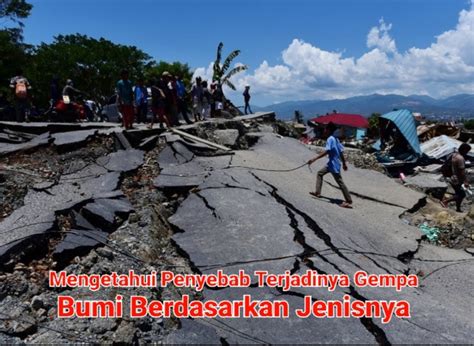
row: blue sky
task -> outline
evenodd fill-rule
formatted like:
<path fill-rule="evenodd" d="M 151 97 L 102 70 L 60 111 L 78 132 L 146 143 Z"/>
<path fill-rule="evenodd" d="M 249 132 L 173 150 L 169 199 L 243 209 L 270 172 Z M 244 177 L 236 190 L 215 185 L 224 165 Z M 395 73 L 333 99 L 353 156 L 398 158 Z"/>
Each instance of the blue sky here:
<path fill-rule="evenodd" d="M 54 35 L 80 32 L 95 37 L 104 37 L 118 43 L 136 45 L 158 60 L 187 62 L 202 75 L 209 76 L 209 64 L 213 61 L 217 44 L 223 40 L 225 52 L 238 48 L 243 52 L 236 61 L 249 66 L 249 71 L 236 77 L 234 82 L 241 89 L 247 83 L 251 85 L 255 104 L 261 105 L 293 99 L 324 99 L 374 93 L 421 93 L 437 97 L 462 92 L 473 92 L 474 53 L 469 51 L 474 48 L 473 17 L 473 4 L 466 0 L 361 0 L 357 1 L 263 0 L 218 1 L 214 0 L 185 0 L 163 1 L 141 0 L 29 0 L 34 6 L 31 16 L 25 22 L 25 41 L 29 43 L 51 42 Z M 435 76 L 425 77 L 434 67 L 438 71 Z M 440 43 L 439 36 L 444 34 L 448 36 Z M 237 100 L 240 93 L 229 93 Z"/>

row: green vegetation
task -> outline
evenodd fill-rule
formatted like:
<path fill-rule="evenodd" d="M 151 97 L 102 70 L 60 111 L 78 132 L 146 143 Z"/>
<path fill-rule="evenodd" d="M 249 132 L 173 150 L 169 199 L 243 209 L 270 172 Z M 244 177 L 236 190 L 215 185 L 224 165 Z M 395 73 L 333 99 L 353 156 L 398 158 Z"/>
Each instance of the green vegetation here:
<path fill-rule="evenodd" d="M 233 90 L 236 90 L 236 88 L 230 80 L 231 77 L 240 72 L 247 70 L 248 67 L 244 65 L 237 66 L 233 68 L 229 71 L 230 66 L 233 60 L 240 54 L 240 50 L 235 50 L 230 53 L 221 65 L 223 43 L 221 42 L 218 46 L 217 50 L 216 59 L 213 66 L 213 80 L 217 82 L 222 85 L 226 85 Z"/>
<path fill-rule="evenodd" d="M 132 80 L 139 78 L 149 79 L 159 77 L 165 71 L 181 76 L 188 85 L 192 78 L 192 71 L 188 64 L 179 62 L 170 63 L 163 61 L 156 62 L 145 52 L 134 46 L 128 46 L 114 43 L 104 38 L 98 39 L 79 34 L 56 36 L 51 44 L 43 43 L 37 46 L 25 44 L 22 37 L 23 19 L 27 18 L 33 6 L 24 0 L 0 0 L 0 18 L 4 26 L 0 31 L 0 92 L 5 92 L 11 96 L 9 89 L 9 81 L 20 68 L 33 86 L 32 95 L 37 105 L 44 107 L 48 104 L 51 82 L 54 77 L 58 78 L 61 88 L 65 83 L 66 79 L 72 79 L 76 87 L 89 95 L 96 100 L 113 94 L 115 83 L 119 77 L 121 69 L 128 69 Z M 229 65 L 233 57 L 226 58 L 225 64 Z M 235 73 L 234 68 L 223 80 Z M 227 71 L 228 66 L 221 70 Z"/>
<path fill-rule="evenodd" d="M 186 85 L 190 85 L 193 73 L 192 73 L 191 69 L 188 64 L 184 63 L 178 62 L 169 63 L 164 61 L 159 61 L 161 62 L 151 64 L 145 68 L 144 75 L 145 79 L 149 80 L 153 78 L 159 78 L 162 74 L 162 73 L 166 71 L 170 73 L 175 76 L 181 76 Z"/>
<path fill-rule="evenodd" d="M 472 119 L 464 121 L 464 127 L 469 130 L 474 130 L 474 119 Z"/>
<path fill-rule="evenodd" d="M 97 39 L 77 34 L 75 35 L 57 36 L 51 44 L 43 43 L 34 49 L 31 58 L 31 62 L 25 70 L 26 75 L 35 89 L 35 96 L 44 102 L 49 96 L 49 87 L 53 77 L 58 77 L 62 86 L 66 79 L 72 79 L 76 87 L 95 98 L 106 97 L 113 93 L 115 83 L 119 77 L 122 69 L 127 68 L 133 81 L 140 76 L 145 69 L 151 67 L 153 63 L 150 56 L 136 47 L 116 44 L 103 38 Z"/>

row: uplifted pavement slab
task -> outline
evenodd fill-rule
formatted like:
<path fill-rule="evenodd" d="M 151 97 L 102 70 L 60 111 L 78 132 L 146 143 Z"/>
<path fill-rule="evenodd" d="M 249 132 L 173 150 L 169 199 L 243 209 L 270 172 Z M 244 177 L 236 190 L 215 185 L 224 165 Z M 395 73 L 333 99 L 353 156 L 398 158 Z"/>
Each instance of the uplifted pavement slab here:
<path fill-rule="evenodd" d="M 39 135 L 27 142 L 22 143 L 18 144 L 8 144 L 0 146 L 0 157 L 11 154 L 15 152 L 25 151 L 35 149 L 35 148 L 49 144 L 52 140 L 48 131 Z"/>
<path fill-rule="evenodd" d="M 169 165 L 176 165 L 183 164 L 190 161 L 194 158 L 194 153 L 185 146 L 179 141 L 174 142 L 170 143 L 162 150 L 158 156 L 158 162 L 159 166 L 163 168 Z"/>
<path fill-rule="evenodd" d="M 129 201 L 125 199 L 97 199 L 93 202 L 89 203 L 85 205 L 82 209 L 83 214 L 87 215 L 89 220 L 94 220 L 94 223 L 100 226 L 101 229 L 108 230 L 112 230 L 116 224 L 116 216 L 124 216 L 130 213 L 133 209 L 133 208 Z"/>
<path fill-rule="evenodd" d="M 87 139 L 93 136 L 97 133 L 97 130 L 93 129 L 89 130 L 85 130 L 66 132 L 56 133 L 52 135 L 54 140 L 54 144 L 58 150 L 65 150 L 74 147 L 80 146 L 86 143 Z"/>
<path fill-rule="evenodd" d="M 66 262 L 76 256 L 79 256 L 98 246 L 103 245 L 107 240 L 107 233 L 96 230 L 84 230 L 72 229 L 56 247 L 53 253 L 53 257 L 57 260 L 62 262 Z"/>
<path fill-rule="evenodd" d="M 6 129 L 21 132 L 36 134 L 40 134 L 48 131 L 52 133 L 75 131 L 85 130 L 90 129 L 95 129 L 120 128 L 120 124 L 114 123 L 87 122 L 79 123 L 39 122 L 33 122 L 23 123 L 4 121 L 0 121 L 0 129 Z"/>
<path fill-rule="evenodd" d="M 407 185 L 425 193 L 440 198 L 442 198 L 444 194 L 448 187 L 447 183 L 439 180 L 440 175 L 420 173 L 419 174 L 405 178 L 405 182 Z"/>
<path fill-rule="evenodd" d="M 103 162 L 105 166 L 109 165 L 107 169 L 98 164 L 81 162 L 67 170 L 68 174 L 63 174 L 57 182 L 47 182 L 38 190 L 30 189 L 24 199 L 24 205 L 16 210 L 0 223 L 0 258 L 11 255 L 24 244 L 32 244 L 35 238 L 42 237 L 49 232 L 58 232 L 55 228 L 56 214 L 66 212 L 74 209 L 78 210 L 87 204 L 91 215 L 96 216 L 100 221 L 100 225 L 96 224 L 91 220 L 87 220 L 96 228 L 105 227 L 108 231 L 114 224 L 114 219 L 116 215 L 126 216 L 132 209 L 130 203 L 123 198 L 123 193 L 118 189 L 120 182 L 121 173 L 137 168 L 143 160 L 143 152 L 134 150 L 126 159 L 121 153 L 100 158 L 96 161 Z M 91 228 L 79 218 L 79 224 L 86 225 L 80 228 Z"/>
<path fill-rule="evenodd" d="M 110 171 L 131 171 L 136 169 L 143 164 L 144 156 L 144 152 L 140 150 L 132 149 L 126 150 L 120 150 L 99 158 L 95 161 L 100 165 Z"/>

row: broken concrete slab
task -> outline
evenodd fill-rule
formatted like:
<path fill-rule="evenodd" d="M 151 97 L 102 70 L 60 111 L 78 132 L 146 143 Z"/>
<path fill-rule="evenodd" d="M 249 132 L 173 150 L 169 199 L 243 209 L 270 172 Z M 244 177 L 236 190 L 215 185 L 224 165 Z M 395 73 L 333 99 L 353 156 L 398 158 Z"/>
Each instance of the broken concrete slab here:
<path fill-rule="evenodd" d="M 195 154 L 200 156 L 202 152 L 214 152 L 218 150 L 217 148 L 201 143 L 196 142 L 189 139 L 180 139 L 179 142 L 183 144 Z"/>
<path fill-rule="evenodd" d="M 4 133 L 1 133 L 0 131 L 0 143 L 17 144 L 25 142 L 24 138 L 18 137 Z"/>
<path fill-rule="evenodd" d="M 46 236 L 49 231 L 53 229 L 56 218 L 56 213 L 67 213 L 71 209 L 80 208 L 87 203 L 97 203 L 91 210 L 106 213 L 107 212 L 124 216 L 131 210 L 130 204 L 119 200 L 113 200 L 113 202 L 106 202 L 106 198 L 116 198 L 124 195 L 118 188 L 122 171 L 109 172 L 104 168 L 96 164 L 80 162 L 77 167 L 69 167 L 68 174 L 62 175 L 58 181 L 50 186 L 43 186 L 38 192 L 33 189 L 29 190 L 24 199 L 24 205 L 0 222 L 0 257 L 5 258 L 16 251 L 14 249 L 25 247 L 25 244 L 32 244 L 35 239 Z M 134 155 L 129 156 L 133 158 L 131 161 L 123 160 L 119 163 L 115 162 L 123 153 L 116 154 L 111 162 L 111 169 L 119 169 L 121 164 L 123 169 L 128 170 L 138 166 L 137 157 L 143 159 L 143 153 L 139 151 Z M 105 221 L 102 217 L 100 221 L 110 227 L 113 222 Z M 106 220 L 111 220 L 110 214 L 106 214 Z"/>
<path fill-rule="evenodd" d="M 96 227 L 92 225 L 89 221 L 82 216 L 82 215 L 75 211 L 72 211 L 72 213 L 74 225 L 75 228 L 81 230 L 94 230 L 97 228 Z"/>
<path fill-rule="evenodd" d="M 445 181 L 439 181 L 440 175 L 428 174 L 423 173 L 419 173 L 419 174 L 412 176 L 407 177 L 404 181 L 406 185 L 414 188 L 417 190 L 432 196 L 436 198 L 442 198 L 448 187 Z"/>
<path fill-rule="evenodd" d="M 105 168 L 110 171 L 127 172 L 131 171 L 136 169 L 143 164 L 144 156 L 144 152 L 140 150 L 134 149 L 129 149 L 127 150 L 120 150 L 99 158 L 96 160 L 97 164 Z"/>
<path fill-rule="evenodd" d="M 105 130 L 111 128 L 116 128 L 120 129 L 120 124 L 115 123 L 97 122 L 70 123 L 40 122 L 20 123 L 16 122 L 0 121 L 0 129 L 36 135 L 46 132 L 54 133 L 95 129 L 99 130 L 101 129 Z"/>
<path fill-rule="evenodd" d="M 281 273 L 292 268 L 296 256 L 304 251 L 302 247 L 293 242 L 295 235 L 288 221 L 285 209 L 271 198 L 258 194 L 251 190 L 229 188 L 224 190 L 208 189 L 189 195 L 169 221 L 174 227 L 185 232 L 176 233 L 173 238 L 179 248 L 187 254 L 195 266 L 199 268 L 213 267 L 228 263 L 236 262 L 241 264 L 224 268 L 225 272 L 236 273 L 240 269 L 251 271 L 257 268 L 275 273 Z M 264 262 L 258 262 L 264 259 L 283 257 L 279 260 Z M 260 215 L 258 219 L 248 217 L 255 214 Z"/>
<path fill-rule="evenodd" d="M 157 163 L 158 161 L 159 166 L 163 168 L 172 165 L 180 165 L 190 161 L 194 158 L 194 153 L 185 146 L 179 142 L 174 142 L 169 144 L 162 150 L 158 156 Z"/>
<path fill-rule="evenodd" d="M 213 133 L 216 143 L 224 145 L 229 147 L 234 148 L 237 146 L 237 141 L 239 137 L 239 131 L 236 129 L 228 129 L 224 130 L 215 130 Z"/>
<path fill-rule="evenodd" d="M 101 229 L 108 230 L 112 230 L 116 224 L 116 216 L 127 217 L 130 212 L 133 211 L 133 207 L 128 200 L 124 199 L 99 199 L 87 204 L 80 210 L 84 215 L 96 225 L 99 225 Z"/>
<path fill-rule="evenodd" d="M 178 166 L 163 168 L 158 177 L 154 179 L 153 183 L 155 187 L 165 191 L 171 191 L 180 192 L 187 191 L 192 188 L 197 186 L 203 182 L 208 173 L 204 168 L 197 163 L 193 162 L 185 163 Z"/>
<path fill-rule="evenodd" d="M 176 134 L 180 135 L 180 136 L 185 138 L 188 139 L 211 146 L 224 151 L 231 151 L 231 149 L 225 146 L 209 141 L 199 137 L 195 136 L 183 131 L 173 128 L 172 127 L 171 131 Z"/>
<path fill-rule="evenodd" d="M 93 129 L 85 130 L 55 133 L 51 135 L 54 140 L 54 144 L 58 150 L 67 150 L 72 148 L 76 148 L 80 146 L 85 144 L 88 139 L 96 134 L 98 130 Z"/>
<path fill-rule="evenodd" d="M 68 232 L 64 238 L 56 247 L 53 253 L 53 258 L 63 264 L 69 262 L 72 258 L 86 254 L 95 247 L 103 245 L 107 240 L 108 233 L 96 230 L 87 230 L 73 229 Z"/>
<path fill-rule="evenodd" d="M 34 184 L 32 187 L 33 190 L 39 191 L 46 190 L 50 188 L 56 184 L 56 182 L 54 181 L 46 180 L 48 181 L 44 181 Z"/>
<path fill-rule="evenodd" d="M 256 120 L 260 119 L 266 121 L 275 121 L 276 116 L 274 112 L 256 112 L 256 113 L 234 117 L 233 120 L 241 121 L 252 120 Z"/>
<path fill-rule="evenodd" d="M 16 152 L 27 151 L 49 144 L 52 140 L 49 132 L 45 132 L 35 137 L 29 141 L 24 143 L 18 144 L 7 144 L 0 147 L 0 157 L 11 154 Z"/>

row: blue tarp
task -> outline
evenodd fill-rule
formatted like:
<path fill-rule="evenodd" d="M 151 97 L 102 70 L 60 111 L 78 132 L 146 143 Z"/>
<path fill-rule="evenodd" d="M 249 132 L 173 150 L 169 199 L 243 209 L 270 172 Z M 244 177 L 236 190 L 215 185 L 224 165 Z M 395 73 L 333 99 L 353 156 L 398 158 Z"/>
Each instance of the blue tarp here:
<path fill-rule="evenodd" d="M 415 120 L 412 113 L 406 109 L 400 109 L 402 110 L 393 111 L 385 114 L 380 117 L 386 119 L 394 123 L 394 124 L 405 138 L 410 146 L 413 150 L 416 155 L 420 157 L 422 153 L 417 133 L 417 128 Z"/>

